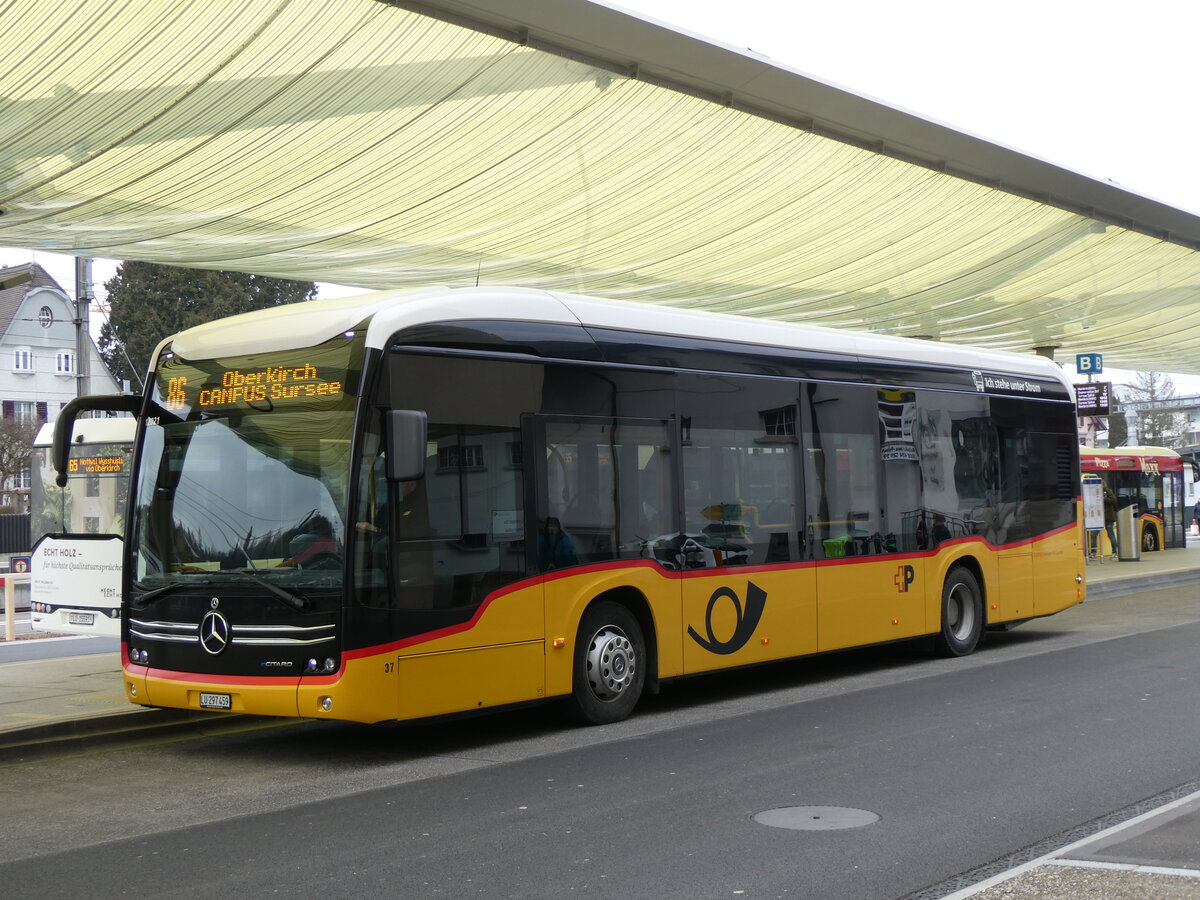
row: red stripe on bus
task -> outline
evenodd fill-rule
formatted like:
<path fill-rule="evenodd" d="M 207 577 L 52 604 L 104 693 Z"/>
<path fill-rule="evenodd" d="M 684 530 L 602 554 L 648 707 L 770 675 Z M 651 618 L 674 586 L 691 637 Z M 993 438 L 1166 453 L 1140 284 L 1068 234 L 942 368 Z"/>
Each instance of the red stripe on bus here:
<path fill-rule="evenodd" d="M 941 550 L 930 550 L 865 557 L 861 556 L 817 561 L 811 560 L 754 566 L 734 566 L 678 572 L 666 570 L 650 559 L 614 560 L 569 568 L 515 582 L 488 595 L 467 621 L 432 631 L 409 636 L 395 641 L 344 651 L 344 659 L 361 659 L 431 642 L 470 630 L 493 602 L 511 593 L 548 581 L 581 576 L 593 573 L 623 569 L 653 567 L 662 578 L 679 581 L 685 578 L 710 578 L 723 579 L 735 574 L 753 574 L 878 562 L 889 562 L 909 559 L 934 558 Z M 992 545 L 979 535 L 967 536 L 942 542 L 941 547 L 978 542 L 993 552 L 1027 545 L 1079 528 L 1079 522 L 1073 522 L 1034 537 L 1000 545 Z"/>

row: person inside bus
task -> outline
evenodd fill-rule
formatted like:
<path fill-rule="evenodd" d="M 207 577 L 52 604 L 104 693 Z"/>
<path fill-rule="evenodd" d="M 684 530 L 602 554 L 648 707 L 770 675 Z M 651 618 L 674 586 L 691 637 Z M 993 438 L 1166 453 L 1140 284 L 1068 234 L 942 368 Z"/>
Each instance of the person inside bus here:
<path fill-rule="evenodd" d="M 578 561 L 572 540 L 562 529 L 559 519 L 555 517 L 547 517 L 539 533 L 539 569 L 544 572 L 575 565 Z"/>
<path fill-rule="evenodd" d="M 950 540 L 952 536 L 946 521 L 945 516 L 939 513 L 935 513 L 933 519 L 932 535 L 934 546 L 946 541 Z"/>

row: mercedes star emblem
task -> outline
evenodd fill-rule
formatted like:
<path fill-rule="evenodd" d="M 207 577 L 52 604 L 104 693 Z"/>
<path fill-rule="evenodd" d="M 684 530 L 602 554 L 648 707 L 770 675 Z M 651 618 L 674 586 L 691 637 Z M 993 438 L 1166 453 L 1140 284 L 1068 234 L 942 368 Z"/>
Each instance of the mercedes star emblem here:
<path fill-rule="evenodd" d="M 226 618 L 219 612 L 212 610 L 204 615 L 200 623 L 199 640 L 204 650 L 211 655 L 218 655 L 228 646 L 230 634 L 230 626 Z"/>

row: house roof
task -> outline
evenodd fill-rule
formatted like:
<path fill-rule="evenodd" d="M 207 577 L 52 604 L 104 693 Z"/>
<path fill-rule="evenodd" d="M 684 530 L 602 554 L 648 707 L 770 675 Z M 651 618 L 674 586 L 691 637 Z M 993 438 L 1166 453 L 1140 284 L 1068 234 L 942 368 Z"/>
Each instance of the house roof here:
<path fill-rule="evenodd" d="M 50 287 L 60 292 L 66 297 L 66 293 L 53 277 L 40 265 L 34 262 L 8 267 L 0 267 L 0 334 L 7 332 L 20 307 L 31 289 L 38 287 Z"/>

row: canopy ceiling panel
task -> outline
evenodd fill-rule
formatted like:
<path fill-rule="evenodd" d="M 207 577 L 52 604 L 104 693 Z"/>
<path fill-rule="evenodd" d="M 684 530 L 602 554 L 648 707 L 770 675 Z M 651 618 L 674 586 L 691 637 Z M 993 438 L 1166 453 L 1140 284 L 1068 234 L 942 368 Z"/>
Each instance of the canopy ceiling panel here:
<path fill-rule="evenodd" d="M 409 285 L 503 283 L 840 326 L 1017 350 L 1057 345 L 1060 355 L 1100 350 L 1111 365 L 1200 373 L 1200 222 L 1193 216 L 830 87 L 757 57 L 714 45 L 584 0 L 387 4 L 374 0 L 127 0 L 28 0 L 3 6 L 7 53 L 0 61 L 0 244 L 387 288 Z"/>

